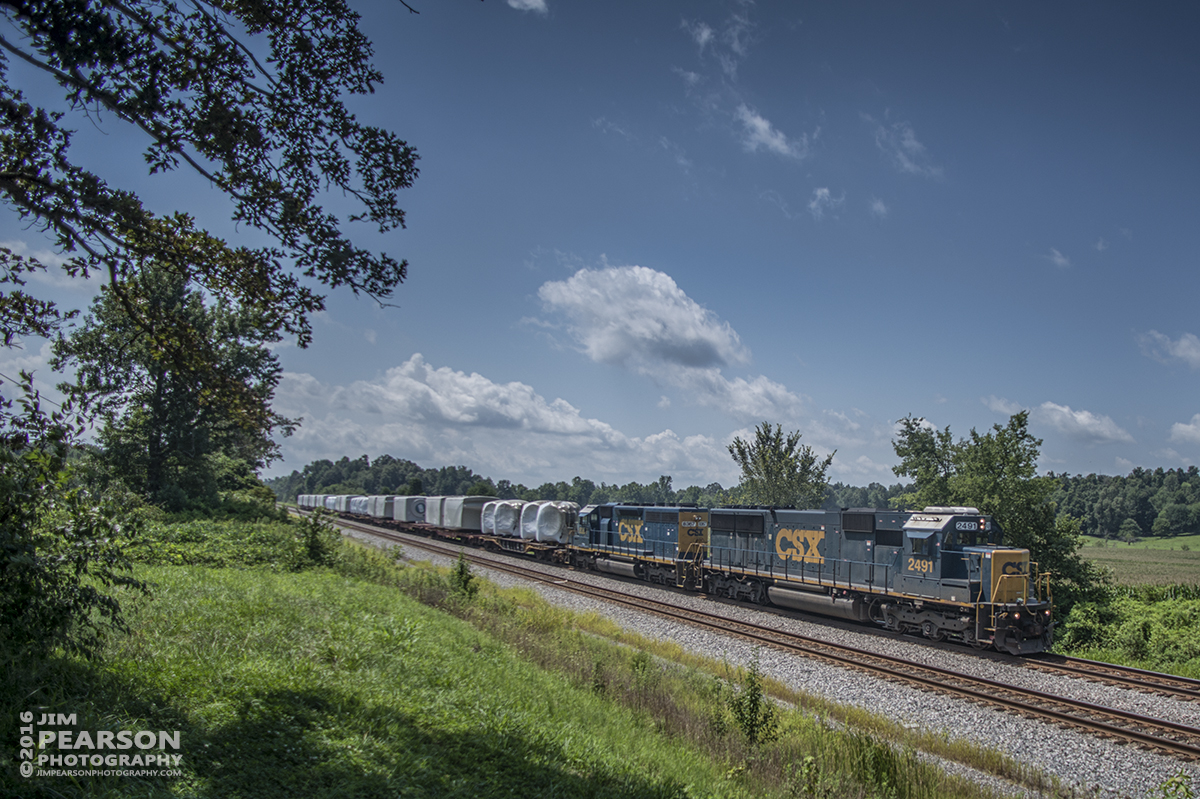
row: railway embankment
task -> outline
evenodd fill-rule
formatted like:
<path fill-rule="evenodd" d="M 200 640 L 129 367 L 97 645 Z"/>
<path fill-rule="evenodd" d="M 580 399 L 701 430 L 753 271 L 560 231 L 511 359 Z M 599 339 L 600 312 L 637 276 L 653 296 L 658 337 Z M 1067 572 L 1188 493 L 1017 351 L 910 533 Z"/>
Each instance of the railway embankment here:
<path fill-rule="evenodd" d="M 912 734 L 908 744 L 927 751 L 939 751 L 930 739 L 943 740 L 948 748 L 973 746 L 987 754 L 981 758 L 971 755 L 950 755 L 955 762 L 979 763 L 994 755 L 1002 763 L 1016 761 L 1034 765 L 1057 777 L 1060 788 L 1083 794 L 1138 797 L 1152 794 L 1176 773 L 1199 782 L 1196 767 L 1128 743 L 1128 739 L 1108 739 L 1032 718 L 886 682 L 812 660 L 762 649 L 737 638 L 705 631 L 625 607 L 602 603 L 567 592 L 550 582 L 537 588 L 547 599 L 583 612 L 601 613 L 630 634 L 662 639 L 682 649 L 739 663 L 761 655 L 764 673 L 796 690 L 872 717 L 865 725 L 902 726 Z M 1046 693 L 1059 693 L 1085 703 L 1093 700 L 1124 712 L 1171 719 L 1190 727 L 1197 727 L 1197 705 L 1186 698 L 1161 696 L 1141 690 L 1045 673 L 1000 658 L 982 657 L 965 649 L 915 644 L 886 635 L 865 637 L 865 646 L 888 650 L 905 650 L 912 659 L 953 665 L 962 672 L 994 677 Z M 824 623 L 816 625 L 786 616 L 773 616 L 774 624 L 787 629 L 821 630 L 823 635 L 864 641 L 861 631 Z M 672 602 L 682 605 L 712 606 L 711 600 L 675 593 Z M 661 588 L 623 582 L 623 590 L 662 597 Z M 733 616 L 763 616 L 759 611 L 728 604 L 723 610 Z M 510 574 L 488 573 L 501 584 L 519 584 Z M 594 579 L 589 575 L 570 572 L 571 581 Z M 1002 772 L 1005 767 L 984 766 L 988 773 Z M 563 575 L 562 570 L 546 566 L 546 573 Z M 612 584 L 606 577 L 595 577 L 601 583 Z"/>
<path fill-rule="evenodd" d="M 300 524 L 222 525 L 199 522 L 158 531 L 141 554 L 141 574 L 157 586 L 151 599 L 128 599 L 129 634 L 113 637 L 99 659 L 88 662 L 62 656 L 36 664 L 6 663 L 4 739 L 14 738 L 17 714 L 33 706 L 47 713 L 73 714 L 83 730 L 162 729 L 180 735 L 178 774 L 155 778 L 107 776 L 33 778 L 16 786 L 29 796 L 226 796 L 230 795 L 493 796 L 552 794 L 562 796 L 991 796 L 988 787 L 950 774 L 885 732 L 829 723 L 829 713 L 796 713 L 767 699 L 766 690 L 788 698 L 781 685 L 739 668 L 740 660 L 708 661 L 622 630 L 594 612 L 582 615 L 546 602 L 523 589 L 462 590 L 471 572 L 404 566 Z"/>

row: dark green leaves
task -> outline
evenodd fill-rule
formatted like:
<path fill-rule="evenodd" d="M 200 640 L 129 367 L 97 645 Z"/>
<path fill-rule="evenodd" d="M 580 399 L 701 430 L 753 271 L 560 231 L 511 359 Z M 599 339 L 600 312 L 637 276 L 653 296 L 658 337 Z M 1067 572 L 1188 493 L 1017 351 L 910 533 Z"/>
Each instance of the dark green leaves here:
<path fill-rule="evenodd" d="M 301 283 L 302 277 L 385 300 L 405 277 L 406 263 L 354 246 L 342 229 L 343 220 L 320 203 L 323 193 L 350 200 L 347 219 L 365 221 L 382 233 L 404 225 L 396 194 L 417 176 L 415 151 L 390 131 L 359 123 L 344 105 L 343 95 L 368 93 L 383 77 L 370 65 L 371 45 L 356 27 L 358 16 L 339 0 L 320 2 L 164 3 L 128 1 L 8 4 L 1 11 L 17 34 L 0 40 L 1 54 L 20 59 L 52 75 L 64 91 L 71 111 L 53 114 L 30 104 L 17 88 L 0 81 L 0 194 L 18 213 L 47 232 L 61 251 L 77 255 L 69 268 L 81 274 L 100 268 L 116 283 L 132 278 L 146 262 L 177 263 L 209 295 L 237 304 L 271 306 L 278 329 L 295 336 L 303 347 L 310 339 L 309 315 L 323 307 L 323 298 Z M 184 206 L 149 210 L 135 193 L 111 186 L 71 158 L 69 125 L 94 124 L 121 131 L 113 117 L 135 127 L 146 140 L 145 159 L 150 173 L 186 168 L 206 178 L 230 199 L 232 220 L 268 233 L 274 245 L 239 249 L 194 228 Z M 10 303 L 0 308 L 4 332 L 46 330 L 57 322 L 49 309 Z"/>
<path fill-rule="evenodd" d="M 749 502 L 769 506 L 795 506 L 801 508 L 819 508 L 823 502 L 827 483 L 826 474 L 835 452 L 819 462 L 811 447 L 799 444 L 801 432 L 789 433 L 785 438 L 778 423 L 772 431 L 770 423 L 764 422 L 756 428 L 754 442 L 747 442 L 738 437 L 728 446 L 730 454 L 742 470 L 742 487 Z"/>

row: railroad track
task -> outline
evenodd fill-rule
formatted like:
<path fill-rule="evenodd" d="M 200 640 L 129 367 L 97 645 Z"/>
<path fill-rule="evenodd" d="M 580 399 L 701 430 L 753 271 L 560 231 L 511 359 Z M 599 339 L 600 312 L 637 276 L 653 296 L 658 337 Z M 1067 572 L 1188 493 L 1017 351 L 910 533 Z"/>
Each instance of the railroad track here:
<path fill-rule="evenodd" d="M 689 609 L 572 579 L 565 569 L 560 577 L 524 567 L 507 558 L 498 559 L 477 550 L 414 535 L 399 535 L 392 531 L 354 521 L 338 520 L 338 525 L 445 556 L 457 557 L 461 552 L 469 562 L 508 574 L 687 624 L 898 682 L 988 705 L 1013 713 L 1087 731 L 1098 736 L 1131 742 L 1189 762 L 1200 761 L 1200 728 L 1071 699 L 848 646 L 840 645 L 708 612 Z M 1114 668 L 1106 676 L 1088 666 L 1109 666 L 1065 658 L 1049 658 L 1025 664 L 1031 667 L 1086 674 L 1089 678 L 1144 690 L 1196 698 L 1188 693 L 1190 681 L 1165 675 Z"/>
<path fill-rule="evenodd" d="M 1112 685 L 1160 695 L 1177 697 L 1189 701 L 1200 701 L 1200 680 L 1193 679 L 1100 662 L 1055 655 L 1041 655 L 1030 659 L 1021 665 L 1035 670 L 1063 674 L 1107 685 Z"/>

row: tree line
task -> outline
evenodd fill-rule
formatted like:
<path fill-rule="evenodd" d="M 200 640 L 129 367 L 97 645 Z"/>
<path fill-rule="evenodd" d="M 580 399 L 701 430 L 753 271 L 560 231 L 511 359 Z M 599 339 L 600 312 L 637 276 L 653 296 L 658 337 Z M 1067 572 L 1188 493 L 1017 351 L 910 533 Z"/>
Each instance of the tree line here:
<path fill-rule="evenodd" d="M 463 466 L 424 468 L 412 461 L 385 454 L 372 460 L 365 454 L 355 458 L 343 457 L 339 460 L 319 459 L 290 474 L 264 481 L 281 502 L 292 502 L 298 494 L 339 494 L 437 496 L 472 495 L 503 499 L 572 501 L 582 506 L 610 502 L 625 502 L 637 504 L 691 504 L 699 506 L 715 506 L 733 504 L 758 504 L 748 490 L 741 485 L 725 488 L 719 482 L 674 489 L 672 475 L 663 475 L 653 482 L 598 483 L 580 476 L 530 487 L 505 479 L 495 480 Z M 888 486 L 874 482 L 863 488 L 838 482 L 821 486 L 822 500 L 813 506 L 832 510 L 845 507 L 889 507 L 890 501 L 913 491 L 912 484 L 898 483 Z"/>
<path fill-rule="evenodd" d="M 1089 535 L 1130 541 L 1143 536 L 1170 536 L 1200 532 L 1200 469 L 1193 465 L 1185 469 L 1133 469 L 1128 476 L 1086 475 L 1056 475 L 1060 486 L 1053 496 L 1060 513 L 1079 519 L 1082 531 Z"/>

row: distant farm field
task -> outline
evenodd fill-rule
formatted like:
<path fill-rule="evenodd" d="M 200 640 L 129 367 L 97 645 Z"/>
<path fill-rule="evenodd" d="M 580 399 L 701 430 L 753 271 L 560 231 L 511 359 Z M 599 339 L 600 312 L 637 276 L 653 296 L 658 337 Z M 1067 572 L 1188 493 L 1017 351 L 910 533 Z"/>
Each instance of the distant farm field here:
<path fill-rule="evenodd" d="M 1100 539 L 1087 538 L 1081 554 L 1088 559 L 1112 569 L 1117 583 L 1124 585 L 1160 585 L 1181 584 L 1200 585 L 1200 535 L 1169 538 L 1153 538 L 1140 540 L 1132 545 L 1113 541 L 1104 542 Z"/>

